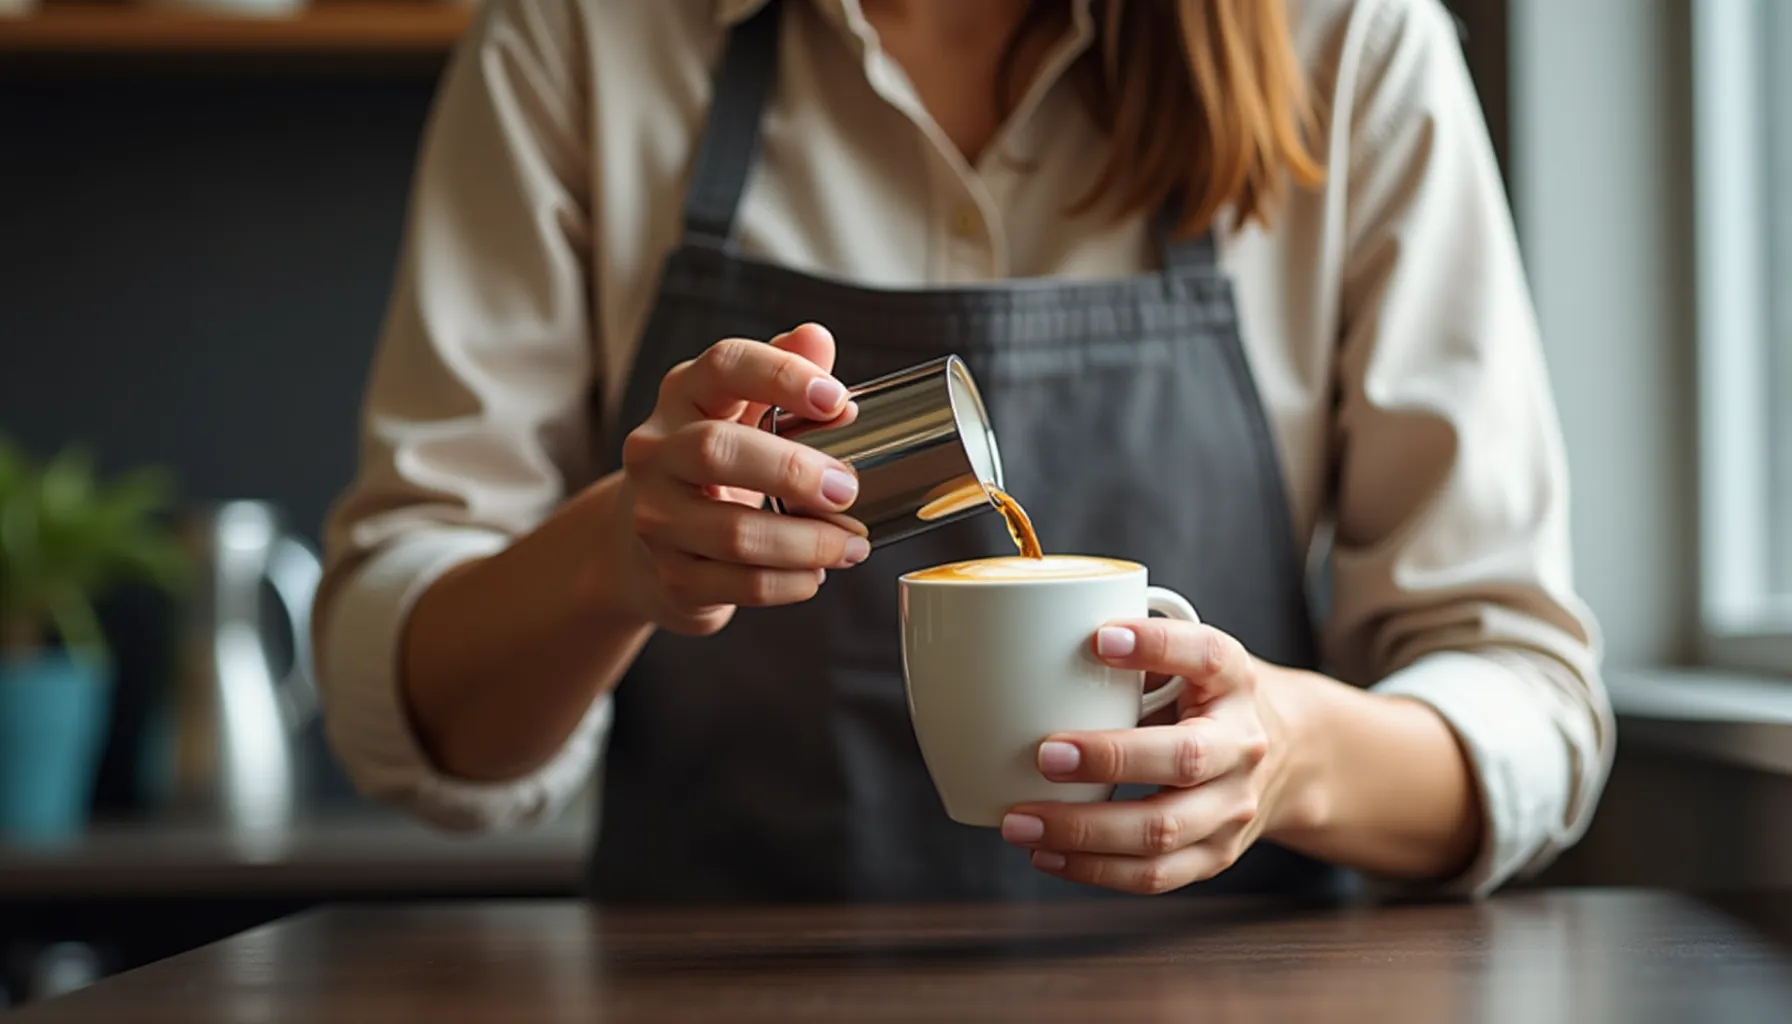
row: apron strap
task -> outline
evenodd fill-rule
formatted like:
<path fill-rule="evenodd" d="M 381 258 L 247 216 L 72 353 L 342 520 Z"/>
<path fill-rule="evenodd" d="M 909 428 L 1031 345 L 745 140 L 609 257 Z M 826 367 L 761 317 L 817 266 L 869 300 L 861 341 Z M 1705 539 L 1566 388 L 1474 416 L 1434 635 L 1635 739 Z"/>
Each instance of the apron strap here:
<path fill-rule="evenodd" d="M 1213 228 L 1191 238 L 1176 238 L 1175 231 L 1181 209 L 1180 200 L 1173 196 L 1159 210 L 1153 219 L 1152 227 L 1160 252 L 1163 274 L 1173 277 L 1192 272 L 1199 274 L 1215 271 L 1218 264 L 1217 242 Z"/>
<path fill-rule="evenodd" d="M 759 151 L 761 116 L 777 76 L 781 0 L 768 0 L 757 12 L 730 30 L 721 66 L 713 82 L 713 94 L 684 205 L 685 241 L 725 245 L 732 241 L 736 212 Z"/>
<path fill-rule="evenodd" d="M 1173 274 L 1192 271 L 1211 272 L 1218 268 L 1218 253 L 1214 233 L 1211 229 L 1193 238 L 1173 239 L 1167 236 L 1163 246 L 1163 263 L 1165 271 Z"/>

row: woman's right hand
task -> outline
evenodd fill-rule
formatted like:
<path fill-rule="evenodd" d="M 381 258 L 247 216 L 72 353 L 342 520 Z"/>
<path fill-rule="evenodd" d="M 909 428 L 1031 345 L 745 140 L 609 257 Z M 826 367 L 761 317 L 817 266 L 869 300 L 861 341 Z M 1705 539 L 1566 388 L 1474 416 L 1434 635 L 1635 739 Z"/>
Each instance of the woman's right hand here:
<path fill-rule="evenodd" d="M 624 440 L 624 508 L 630 509 L 637 612 L 655 625 L 678 633 L 704 635 L 721 630 L 739 605 L 766 606 L 801 602 L 815 595 L 829 568 L 845 568 L 865 560 L 870 550 L 863 526 L 844 514 L 857 496 L 857 479 L 847 466 L 811 448 L 757 428 L 761 415 L 771 405 L 825 421 L 853 413 L 846 388 L 831 375 L 835 342 L 825 329 L 809 323 L 765 343 L 741 339 L 724 340 L 665 375 L 655 411 Z M 763 507 L 767 494 L 822 516 L 783 516 Z"/>

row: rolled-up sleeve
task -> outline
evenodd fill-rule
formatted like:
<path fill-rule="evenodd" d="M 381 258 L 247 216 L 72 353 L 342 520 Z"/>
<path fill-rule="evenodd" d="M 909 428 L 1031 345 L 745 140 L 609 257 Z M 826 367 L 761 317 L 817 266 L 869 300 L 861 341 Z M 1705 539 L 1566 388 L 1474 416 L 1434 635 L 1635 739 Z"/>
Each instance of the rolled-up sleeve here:
<path fill-rule="evenodd" d="M 435 579 L 458 564 L 490 555 L 539 522 L 563 498 L 571 478 L 586 472 L 594 362 L 590 347 L 588 149 L 577 7 L 571 3 L 495 0 L 486 7 L 445 73 L 423 141 L 393 296 L 365 396 L 357 476 L 332 509 L 325 533 L 326 573 L 316 601 L 314 637 L 327 733 L 349 776 L 362 792 L 450 828 L 496 828 L 539 819 L 561 807 L 583 784 L 591 770 L 607 709 L 596 704 L 557 757 L 529 776 L 494 785 L 446 778 L 427 760 L 412 730 L 399 691 L 400 639 L 413 602 Z"/>
<path fill-rule="evenodd" d="M 1501 181 L 1452 22 L 1436 0 L 1377 0 L 1361 21 L 1363 37 L 1347 116 L 1332 126 L 1332 143 L 1350 150 L 1339 378 L 1333 444 L 1337 459 L 1332 606 L 1324 642 L 1329 664 L 1342 678 L 1433 706 L 1454 730 L 1472 766 L 1485 816 L 1485 843 L 1477 862 L 1450 888 L 1477 895 L 1544 866 L 1582 835 L 1609 770 L 1615 730 L 1599 673 L 1598 627 L 1574 591 L 1568 540 L 1569 494 L 1564 451 L 1539 337 Z"/>

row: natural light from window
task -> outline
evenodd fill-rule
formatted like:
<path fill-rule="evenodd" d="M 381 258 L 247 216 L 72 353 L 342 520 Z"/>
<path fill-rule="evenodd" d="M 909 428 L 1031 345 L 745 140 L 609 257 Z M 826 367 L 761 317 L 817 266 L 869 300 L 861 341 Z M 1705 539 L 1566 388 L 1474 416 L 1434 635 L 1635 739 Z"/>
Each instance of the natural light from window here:
<path fill-rule="evenodd" d="M 1792 58 L 1792 3 L 1785 0 L 1694 0 L 1694 117 L 1699 311 L 1701 596 L 1708 661 L 1756 671 L 1792 672 Z"/>
<path fill-rule="evenodd" d="M 1768 195 L 1770 224 L 1768 265 L 1772 305 L 1770 330 L 1771 392 L 1769 403 L 1774 419 L 1770 449 L 1774 476 L 1770 533 L 1774 554 L 1774 590 L 1781 595 L 1792 595 L 1792 1 L 1774 0 L 1765 4 L 1769 24 L 1764 36 L 1763 65 L 1770 80 L 1767 95 L 1769 147 Z"/>

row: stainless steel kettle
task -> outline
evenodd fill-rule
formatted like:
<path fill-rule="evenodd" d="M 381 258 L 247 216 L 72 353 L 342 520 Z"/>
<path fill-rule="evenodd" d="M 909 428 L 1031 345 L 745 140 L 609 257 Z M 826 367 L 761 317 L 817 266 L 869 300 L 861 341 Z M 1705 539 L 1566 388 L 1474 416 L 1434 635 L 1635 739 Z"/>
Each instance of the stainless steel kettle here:
<path fill-rule="evenodd" d="M 279 511 L 267 502 L 238 500 L 192 511 L 182 526 L 198 584 L 189 597 L 175 711 L 174 794 L 177 804 L 240 833 L 279 831 L 292 820 L 298 795 L 298 735 L 318 709 L 310 651 L 310 607 L 322 574 L 320 558 L 306 542 L 284 529 Z M 270 633 L 270 594 L 291 634 L 291 659 L 280 659 L 281 644 Z"/>

